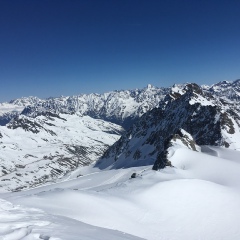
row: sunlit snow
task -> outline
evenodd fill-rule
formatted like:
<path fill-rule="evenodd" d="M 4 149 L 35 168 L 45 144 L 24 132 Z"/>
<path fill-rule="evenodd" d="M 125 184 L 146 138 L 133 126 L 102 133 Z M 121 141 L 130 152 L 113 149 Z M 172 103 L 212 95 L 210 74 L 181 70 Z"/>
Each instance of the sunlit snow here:
<path fill-rule="evenodd" d="M 202 146 L 202 152 L 195 152 L 185 148 L 177 148 L 170 159 L 175 168 L 168 167 L 160 171 L 153 171 L 150 166 L 114 170 L 100 170 L 91 166 L 78 169 L 66 177 L 64 181 L 54 184 L 40 187 L 26 191 L 1 194 L 0 198 L 7 199 L 1 201 L 0 239 L 116 239 L 136 239 L 140 238 L 152 240 L 164 240 L 168 239 L 175 240 L 196 240 L 200 239 L 209 240 L 223 239 L 240 240 L 239 224 L 240 220 L 240 152 L 218 147 Z M 130 178 L 133 172 L 137 173 L 137 178 Z M 76 178 L 80 174 L 84 176 Z"/>

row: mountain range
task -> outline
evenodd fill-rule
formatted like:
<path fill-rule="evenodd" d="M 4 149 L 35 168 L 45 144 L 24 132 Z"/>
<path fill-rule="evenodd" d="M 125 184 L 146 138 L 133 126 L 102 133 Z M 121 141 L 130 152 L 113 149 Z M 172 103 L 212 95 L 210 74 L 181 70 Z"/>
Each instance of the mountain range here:
<path fill-rule="evenodd" d="M 95 167 L 102 169 L 111 168 L 124 168 L 135 166 L 153 165 L 153 169 L 157 170 L 173 164 L 168 160 L 176 146 L 183 146 L 194 151 L 205 151 L 204 145 L 222 146 L 226 148 L 238 150 L 240 146 L 240 137 L 239 133 L 240 119 L 239 99 L 240 93 L 240 79 L 233 82 L 224 81 L 210 86 L 199 86 L 194 83 L 180 84 L 167 88 L 160 88 L 149 85 L 143 89 L 114 91 L 102 94 L 82 94 L 77 96 L 42 99 L 35 97 L 22 98 L 0 104 L 0 146 L 1 150 L 0 165 L 0 183 L 2 191 L 16 191 L 37 186 L 47 182 L 56 181 L 79 167 L 95 163 Z"/>

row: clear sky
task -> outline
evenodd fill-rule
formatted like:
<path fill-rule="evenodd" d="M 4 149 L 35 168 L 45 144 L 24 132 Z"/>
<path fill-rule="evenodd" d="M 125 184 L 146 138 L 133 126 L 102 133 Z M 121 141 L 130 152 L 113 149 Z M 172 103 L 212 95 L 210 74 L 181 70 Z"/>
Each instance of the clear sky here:
<path fill-rule="evenodd" d="M 51 96 L 68 95 L 95 92 L 101 93 L 107 91 L 118 89 L 130 89 L 141 88 L 150 83 L 156 86 L 169 86 L 175 83 L 194 82 L 201 84 L 211 84 L 223 80 L 234 80 L 240 78 L 240 0 L 235 0 L 0 0 L 0 102 L 24 96 L 34 95 L 43 98 Z"/>

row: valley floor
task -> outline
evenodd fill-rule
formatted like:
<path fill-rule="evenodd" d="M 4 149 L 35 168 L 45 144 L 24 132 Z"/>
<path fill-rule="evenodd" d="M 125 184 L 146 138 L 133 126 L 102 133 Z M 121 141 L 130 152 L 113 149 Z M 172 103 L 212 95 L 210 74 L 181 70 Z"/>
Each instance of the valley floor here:
<path fill-rule="evenodd" d="M 180 240 L 240 240 L 240 234 L 239 224 L 240 220 L 240 152 L 216 147 L 204 146 L 201 153 L 181 148 L 177 149 L 171 159 L 174 168 L 167 168 L 160 171 L 152 171 L 150 166 L 122 169 L 112 169 L 101 171 L 90 166 L 78 169 L 62 181 L 54 184 L 43 186 L 26 191 L 0 194 L 0 240 L 35 239 L 54 240 L 59 239 L 66 240 L 117 239 Z M 137 178 L 130 178 L 133 172 L 137 173 Z"/>

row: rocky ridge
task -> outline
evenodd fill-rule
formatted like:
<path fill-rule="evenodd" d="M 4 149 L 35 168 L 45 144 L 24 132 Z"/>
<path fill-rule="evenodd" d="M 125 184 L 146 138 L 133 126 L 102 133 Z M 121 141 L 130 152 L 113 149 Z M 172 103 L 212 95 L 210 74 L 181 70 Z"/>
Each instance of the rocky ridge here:
<path fill-rule="evenodd" d="M 125 128 L 129 128 L 133 122 L 145 113 L 153 108 L 158 106 L 160 100 L 162 100 L 169 90 L 168 88 L 158 88 L 149 84 L 148 86 L 142 89 L 114 91 L 102 94 L 98 94 L 94 93 L 90 94 L 83 94 L 76 96 L 49 98 L 44 100 L 32 97 L 28 100 L 25 98 L 14 100 L 7 104 L 12 106 L 13 110 L 10 109 L 9 113 L 21 114 L 33 118 L 46 113 L 49 112 L 56 114 L 78 114 L 108 121 L 121 125 Z M 12 119 L 5 116 L 5 121 L 3 121 L 4 117 L 2 115 L 2 126 L 7 123 Z M 19 111 L 14 111 L 17 105 Z M 1 112 L 0 117 L 1 119 Z"/>
<path fill-rule="evenodd" d="M 170 92 L 161 102 L 158 108 L 153 109 L 145 114 L 133 125 L 131 129 L 124 134 L 114 145 L 107 150 L 100 161 L 95 165 L 100 168 L 118 168 L 149 164 L 154 164 L 153 169 L 157 169 L 164 168 L 167 164 L 167 159 L 165 158 L 167 147 L 171 138 L 182 129 L 190 134 L 197 145 L 209 145 L 222 146 L 233 149 L 240 149 L 240 136 L 239 129 L 240 123 L 239 119 L 240 113 L 235 104 L 213 95 L 208 91 L 206 91 L 196 84 L 187 84 L 183 89 L 175 85 Z"/>

